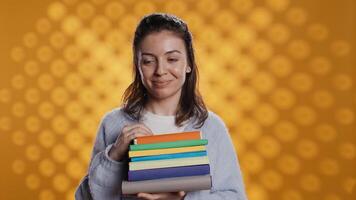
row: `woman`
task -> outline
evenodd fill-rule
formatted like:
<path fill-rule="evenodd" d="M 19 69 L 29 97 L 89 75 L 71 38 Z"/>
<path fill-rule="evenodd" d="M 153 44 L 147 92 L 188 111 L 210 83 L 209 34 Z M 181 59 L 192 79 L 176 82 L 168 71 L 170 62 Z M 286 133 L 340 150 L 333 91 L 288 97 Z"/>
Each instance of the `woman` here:
<path fill-rule="evenodd" d="M 220 117 L 207 109 L 196 87 L 198 73 L 195 61 L 191 34 L 185 22 L 175 16 L 167 14 L 156 13 L 143 17 L 136 30 L 133 43 L 134 63 L 134 81 L 124 93 L 124 102 L 123 106 L 107 113 L 103 118 L 99 127 L 93 151 L 88 174 L 82 181 L 75 194 L 76 199 L 98 199 L 102 200 L 117 199 L 128 199 L 121 196 L 121 181 L 126 178 L 128 157 L 127 159 L 128 146 L 133 139 L 140 136 L 165 133 L 198 130 L 202 131 L 204 139 L 208 139 L 207 151 L 211 168 L 212 184 L 212 189 L 185 193 L 184 191 L 158 194 L 139 193 L 137 197 L 141 199 L 215 199 L 246 199 L 244 188 L 236 154 L 226 127 Z"/>

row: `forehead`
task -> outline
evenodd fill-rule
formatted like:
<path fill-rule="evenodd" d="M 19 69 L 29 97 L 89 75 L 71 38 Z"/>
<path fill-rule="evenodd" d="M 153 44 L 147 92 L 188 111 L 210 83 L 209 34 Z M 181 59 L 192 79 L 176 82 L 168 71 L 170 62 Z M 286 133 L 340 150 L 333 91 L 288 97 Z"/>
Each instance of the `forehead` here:
<path fill-rule="evenodd" d="M 151 33 L 145 37 L 141 43 L 140 47 L 140 51 L 143 53 L 149 53 L 157 55 L 163 54 L 166 52 L 174 50 L 178 50 L 183 53 L 185 53 L 185 45 L 183 39 L 181 39 L 178 35 L 173 32 L 169 31 L 162 31 L 158 32 L 155 32 Z"/>

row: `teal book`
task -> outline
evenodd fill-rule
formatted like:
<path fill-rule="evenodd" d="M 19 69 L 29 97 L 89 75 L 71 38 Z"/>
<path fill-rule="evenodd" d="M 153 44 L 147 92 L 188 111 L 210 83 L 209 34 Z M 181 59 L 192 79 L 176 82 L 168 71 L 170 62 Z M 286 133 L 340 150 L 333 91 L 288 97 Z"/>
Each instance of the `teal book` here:
<path fill-rule="evenodd" d="M 209 144 L 207 139 L 200 139 L 198 140 L 186 140 L 171 142 L 154 143 L 150 144 L 138 144 L 130 145 L 130 151 L 148 150 L 159 149 L 172 148 L 183 147 L 196 146 Z"/>
<path fill-rule="evenodd" d="M 192 157 L 206 156 L 207 154 L 207 152 L 205 151 L 199 151 L 195 152 L 179 153 L 171 154 L 157 155 L 151 156 L 147 156 L 131 158 L 131 161 L 134 162 L 144 161 L 153 160 L 171 159 L 177 158 Z"/>

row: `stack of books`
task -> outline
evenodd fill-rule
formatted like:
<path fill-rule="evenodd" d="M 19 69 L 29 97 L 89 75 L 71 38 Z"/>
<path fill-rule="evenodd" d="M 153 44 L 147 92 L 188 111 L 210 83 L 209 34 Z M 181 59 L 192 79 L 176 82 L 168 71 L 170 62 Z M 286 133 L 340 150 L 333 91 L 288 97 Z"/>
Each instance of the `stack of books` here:
<path fill-rule="evenodd" d="M 206 190 L 211 188 L 211 181 L 209 161 L 207 155 L 206 146 L 208 142 L 206 139 L 202 139 L 200 131 L 187 132 L 164 134 L 140 137 L 135 139 L 130 147 L 129 154 L 130 161 L 129 163 L 128 180 L 122 181 L 122 194 L 136 194 L 140 192 L 153 193 L 168 192 L 187 191 Z"/>

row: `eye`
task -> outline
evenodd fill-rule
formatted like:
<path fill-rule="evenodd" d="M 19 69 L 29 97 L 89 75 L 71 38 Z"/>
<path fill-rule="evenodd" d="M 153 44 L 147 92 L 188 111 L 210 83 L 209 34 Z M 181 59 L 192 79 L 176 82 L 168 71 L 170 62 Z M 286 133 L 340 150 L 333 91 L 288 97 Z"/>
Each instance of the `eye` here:
<path fill-rule="evenodd" d="M 175 62 L 179 60 L 175 58 L 174 58 L 169 58 L 168 61 L 171 62 Z"/>
<path fill-rule="evenodd" d="M 149 60 L 143 60 L 143 64 L 145 64 L 145 65 L 153 63 L 153 61 Z"/>

